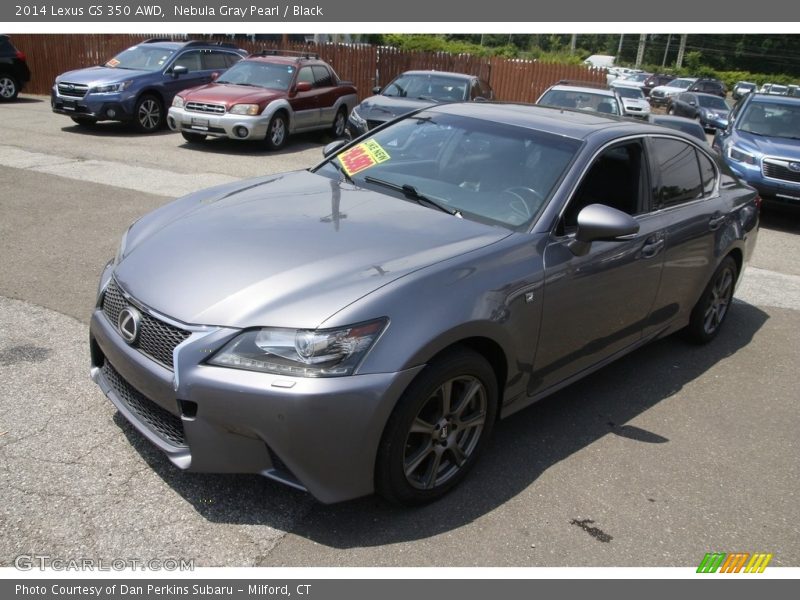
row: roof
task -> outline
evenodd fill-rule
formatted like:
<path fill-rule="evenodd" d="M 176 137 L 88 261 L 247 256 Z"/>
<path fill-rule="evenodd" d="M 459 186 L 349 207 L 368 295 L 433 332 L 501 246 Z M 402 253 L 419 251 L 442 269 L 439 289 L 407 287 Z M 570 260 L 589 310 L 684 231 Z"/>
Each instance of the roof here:
<path fill-rule="evenodd" d="M 755 92 L 748 95 L 749 102 L 760 102 L 774 104 L 782 104 L 795 106 L 800 104 L 800 97 L 796 96 L 790 96 L 765 93 Z"/>
<path fill-rule="evenodd" d="M 614 91 L 606 88 L 597 87 L 579 86 L 567 84 L 557 84 L 550 87 L 547 91 L 551 90 L 564 91 L 572 91 L 605 96 L 611 97 L 615 97 Z"/>
<path fill-rule="evenodd" d="M 464 79 L 467 80 L 476 79 L 476 76 L 462 73 L 441 71 L 435 70 L 410 70 L 402 73 L 402 75 L 426 75 L 424 76 L 434 75 L 451 77 Z"/>
<path fill-rule="evenodd" d="M 538 130 L 575 139 L 582 140 L 597 134 L 610 133 L 614 136 L 631 135 L 639 133 L 664 133 L 664 128 L 646 123 L 590 111 L 572 110 L 540 105 L 482 102 L 463 102 L 435 106 L 425 110 L 491 121 L 503 124 Z"/>

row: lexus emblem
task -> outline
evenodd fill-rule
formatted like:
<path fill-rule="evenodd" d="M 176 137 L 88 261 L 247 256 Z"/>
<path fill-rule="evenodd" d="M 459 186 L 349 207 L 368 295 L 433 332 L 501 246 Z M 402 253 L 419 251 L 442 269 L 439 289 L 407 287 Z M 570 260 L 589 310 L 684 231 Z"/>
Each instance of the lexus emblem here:
<path fill-rule="evenodd" d="M 800 162 L 789 162 L 787 166 L 790 171 L 796 172 L 800 172 Z"/>
<path fill-rule="evenodd" d="M 141 319 L 141 315 L 139 311 L 132 307 L 126 307 L 120 311 L 117 322 L 118 330 L 123 339 L 129 344 L 135 343 L 138 337 L 139 333 Z"/>

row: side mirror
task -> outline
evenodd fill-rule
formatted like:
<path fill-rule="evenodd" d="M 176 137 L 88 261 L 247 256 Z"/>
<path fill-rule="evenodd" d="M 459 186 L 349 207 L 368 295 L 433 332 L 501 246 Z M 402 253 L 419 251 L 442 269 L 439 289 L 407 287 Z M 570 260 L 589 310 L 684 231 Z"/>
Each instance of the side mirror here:
<path fill-rule="evenodd" d="M 301 81 L 296 84 L 295 88 L 296 92 L 307 92 L 312 90 L 313 88 L 312 84 L 309 82 Z"/>
<path fill-rule="evenodd" d="M 577 219 L 578 226 L 575 238 L 569 244 L 570 251 L 577 256 L 582 256 L 589 252 L 592 241 L 620 241 L 628 236 L 633 236 L 639 232 L 639 223 L 629 215 L 617 209 L 601 204 L 592 204 L 582 209 L 579 213 Z"/>
<path fill-rule="evenodd" d="M 348 140 L 340 139 L 329 143 L 324 147 L 322 152 L 324 157 L 328 157 L 335 153 L 340 149 L 346 144 L 348 143 Z"/>
<path fill-rule="evenodd" d="M 373 95 L 376 95 L 380 93 L 382 88 L 380 86 L 376 86 L 372 88 L 372 91 Z"/>
<path fill-rule="evenodd" d="M 211 75 L 211 81 L 213 82 L 215 81 L 219 78 L 220 74 L 219 72 L 213 72 Z"/>
<path fill-rule="evenodd" d="M 490 101 L 486 98 L 482 96 L 477 96 L 472 100 L 475 102 L 487 102 Z"/>
<path fill-rule="evenodd" d="M 691 106 L 695 106 L 698 104 L 694 101 L 690 101 L 689 103 Z"/>
<path fill-rule="evenodd" d="M 189 71 L 187 67 L 184 65 L 176 65 L 172 70 L 172 75 L 176 78 L 182 75 L 186 75 Z"/>

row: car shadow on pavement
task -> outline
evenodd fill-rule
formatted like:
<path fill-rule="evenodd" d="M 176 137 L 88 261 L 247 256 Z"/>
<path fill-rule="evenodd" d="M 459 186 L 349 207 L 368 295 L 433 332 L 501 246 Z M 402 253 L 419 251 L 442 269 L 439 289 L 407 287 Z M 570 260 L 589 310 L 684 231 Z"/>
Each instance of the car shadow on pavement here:
<path fill-rule="evenodd" d="M 657 432 L 626 424 L 665 399 L 669 398 L 720 362 L 746 346 L 769 318 L 760 308 L 737 300 L 722 331 L 714 341 L 704 346 L 694 346 L 675 336 L 654 342 L 497 424 L 486 453 L 463 483 L 444 498 L 428 506 L 410 509 L 393 506 L 375 495 L 334 505 L 323 505 L 304 494 L 256 476 L 190 474 L 179 470 L 117 414 L 116 419 L 134 446 L 158 475 L 209 521 L 236 524 L 262 524 L 281 528 L 282 514 L 279 507 L 307 503 L 305 517 L 296 519 L 288 532 L 332 548 L 369 547 L 432 537 L 467 525 L 515 498 L 553 466 L 610 434 L 644 444 L 667 444 L 671 441 Z"/>
<path fill-rule="evenodd" d="M 68 134 L 86 135 L 96 137 L 124 137 L 135 138 L 140 137 L 144 138 L 159 137 L 175 134 L 169 130 L 164 129 L 149 133 L 145 133 L 138 131 L 131 123 L 115 122 L 104 122 L 81 125 L 70 121 L 70 124 L 61 127 L 61 131 Z"/>
<path fill-rule="evenodd" d="M 234 156 L 281 156 L 316 148 L 320 148 L 319 160 L 323 160 L 322 149 L 330 140 L 327 136 L 323 136 L 316 132 L 291 135 L 285 146 L 280 150 L 268 150 L 265 142 L 256 140 L 240 141 L 224 138 L 207 139 L 199 143 L 182 142 L 181 148 L 194 151 Z"/>
<path fill-rule="evenodd" d="M 762 209 L 760 217 L 760 226 L 769 229 L 789 233 L 800 233 L 800 205 L 791 205 L 773 201 L 765 200 Z"/>
<path fill-rule="evenodd" d="M 19 104 L 32 104 L 45 102 L 48 99 L 39 97 L 19 95 L 12 103 Z"/>

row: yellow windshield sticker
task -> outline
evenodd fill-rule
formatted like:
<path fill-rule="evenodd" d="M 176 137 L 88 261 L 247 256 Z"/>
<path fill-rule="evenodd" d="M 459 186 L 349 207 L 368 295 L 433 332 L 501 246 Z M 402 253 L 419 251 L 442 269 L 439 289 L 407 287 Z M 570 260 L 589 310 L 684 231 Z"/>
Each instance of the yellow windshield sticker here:
<path fill-rule="evenodd" d="M 337 157 L 345 172 L 350 176 L 388 160 L 392 157 L 374 140 L 368 140 L 348 150 Z"/>
<path fill-rule="evenodd" d="M 107 62 L 105 66 L 110 67 L 115 67 L 119 65 L 120 61 L 114 58 L 112 58 Z"/>

